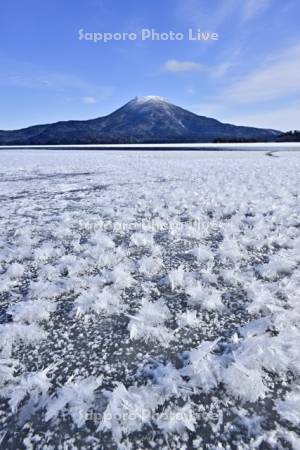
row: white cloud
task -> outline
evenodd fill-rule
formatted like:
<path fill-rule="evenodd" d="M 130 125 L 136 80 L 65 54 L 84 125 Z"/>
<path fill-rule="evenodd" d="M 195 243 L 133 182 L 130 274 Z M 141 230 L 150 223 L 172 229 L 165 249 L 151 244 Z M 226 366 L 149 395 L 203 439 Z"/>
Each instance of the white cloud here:
<path fill-rule="evenodd" d="M 235 64 L 236 54 L 238 52 L 235 52 L 232 57 L 227 60 L 226 62 L 214 65 L 210 65 L 210 66 L 202 64 L 192 61 L 181 61 L 173 59 L 165 62 L 163 66 L 163 70 L 169 72 L 177 73 L 196 72 L 201 72 L 206 74 L 212 77 L 219 78 L 225 75 Z"/>
<path fill-rule="evenodd" d="M 292 94 L 299 93 L 300 91 L 299 75 L 300 71 L 300 46 L 296 46 L 279 55 L 272 60 L 266 61 L 264 67 L 258 69 L 237 82 L 225 91 L 224 96 L 227 101 L 243 103 L 267 101 L 279 98 Z"/>
<path fill-rule="evenodd" d="M 86 96 L 82 97 L 82 102 L 86 104 L 93 104 L 97 103 L 97 99 L 93 96 Z"/>
<path fill-rule="evenodd" d="M 193 72 L 202 71 L 204 70 L 204 66 L 196 62 L 190 61 L 181 61 L 173 59 L 165 62 L 163 68 L 165 71 L 174 72 Z"/>

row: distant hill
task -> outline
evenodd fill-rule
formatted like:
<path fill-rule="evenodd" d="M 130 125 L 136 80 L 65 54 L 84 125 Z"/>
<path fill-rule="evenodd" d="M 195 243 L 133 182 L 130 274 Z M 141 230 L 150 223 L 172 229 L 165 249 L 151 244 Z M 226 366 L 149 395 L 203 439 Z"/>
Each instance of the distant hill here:
<path fill-rule="evenodd" d="M 174 143 L 197 142 L 256 142 L 275 141 L 282 132 L 274 130 L 239 126 L 222 123 L 215 119 L 197 115 L 173 104 L 160 97 L 151 96 L 137 97 L 126 104 L 119 109 L 107 116 L 85 121 L 63 121 L 51 124 L 39 125 L 12 131 L 0 131 L 0 145 L 39 145 L 88 144 L 143 143 Z"/>
<path fill-rule="evenodd" d="M 300 131 L 298 130 L 294 130 L 296 131 L 290 131 L 282 134 L 277 137 L 277 142 L 300 142 Z"/>

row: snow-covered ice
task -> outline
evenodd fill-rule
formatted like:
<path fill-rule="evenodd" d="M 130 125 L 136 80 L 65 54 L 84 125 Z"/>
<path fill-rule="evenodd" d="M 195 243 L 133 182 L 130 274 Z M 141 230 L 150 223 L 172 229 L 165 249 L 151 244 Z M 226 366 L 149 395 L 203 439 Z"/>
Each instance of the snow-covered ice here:
<path fill-rule="evenodd" d="M 0 230 L 0 447 L 7 449 L 149 449 L 300 449 L 300 441 L 300 152 L 277 152 L 278 158 L 271 158 L 264 152 L 229 151 L 215 152 L 32 150 L 0 150 Z"/>

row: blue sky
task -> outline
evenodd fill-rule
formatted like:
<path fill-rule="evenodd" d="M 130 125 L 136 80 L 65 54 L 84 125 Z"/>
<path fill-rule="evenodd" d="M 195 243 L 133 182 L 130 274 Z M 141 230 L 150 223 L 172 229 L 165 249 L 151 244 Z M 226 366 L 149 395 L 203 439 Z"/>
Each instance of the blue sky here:
<path fill-rule="evenodd" d="M 174 103 L 200 114 L 228 122 L 287 130 L 300 128 L 300 0 L 76 0 L 2 0 L 0 8 L 0 129 L 18 128 L 34 124 L 71 119 L 88 119 L 107 114 L 137 95 L 160 95 Z M 79 40 L 79 29 L 89 32 L 133 32 L 139 34 L 142 28 L 153 28 L 160 32 L 176 31 L 187 34 L 189 28 L 219 33 L 218 41 L 194 42 L 187 39 L 180 41 L 112 41 L 107 43 Z"/>

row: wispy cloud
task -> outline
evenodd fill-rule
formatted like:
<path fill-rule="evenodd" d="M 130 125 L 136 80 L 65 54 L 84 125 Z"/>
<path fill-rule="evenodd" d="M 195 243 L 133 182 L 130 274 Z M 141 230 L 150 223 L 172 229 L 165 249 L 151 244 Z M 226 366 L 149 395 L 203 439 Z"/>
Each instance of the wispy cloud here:
<path fill-rule="evenodd" d="M 300 46 L 298 45 L 286 51 L 281 53 L 274 58 L 267 61 L 264 66 L 252 72 L 245 77 L 236 82 L 229 88 L 225 92 L 224 97 L 229 101 L 241 103 L 267 101 L 280 98 L 289 95 L 300 92 L 299 76 L 300 70 Z"/>
<path fill-rule="evenodd" d="M 86 96 L 82 97 L 82 102 L 86 104 L 93 104 L 97 103 L 97 98 L 93 96 Z"/>
<path fill-rule="evenodd" d="M 206 0 L 185 0 L 179 2 L 176 12 L 177 18 L 184 20 L 190 25 L 210 29 L 221 27 L 224 22 L 231 18 L 239 18 L 232 23 L 237 25 L 255 18 L 266 12 L 271 5 L 273 0 L 234 0 L 218 1 L 213 13 L 212 15 L 212 4 Z"/>
<path fill-rule="evenodd" d="M 194 88 L 192 87 L 187 87 L 185 91 L 186 91 L 187 94 L 192 96 L 195 95 L 196 92 Z"/>
<path fill-rule="evenodd" d="M 218 6 L 214 9 L 214 13 L 212 15 L 211 4 L 205 0 L 187 0 L 181 1 L 180 1 L 176 10 L 176 14 L 177 18 L 186 22 L 192 26 L 205 28 L 215 32 L 214 28 L 217 28 L 230 14 L 236 10 L 236 0 L 228 0 L 222 2 L 218 2 Z"/>
<path fill-rule="evenodd" d="M 24 89 L 50 91 L 68 99 L 68 101 L 73 100 L 78 101 L 79 98 L 81 102 L 88 104 L 92 104 L 112 97 L 115 89 L 111 86 L 99 86 L 80 77 L 71 73 L 55 72 L 43 70 L 33 65 L 25 64 L 20 64 L 12 68 L 8 68 L 1 71 L 0 76 L 0 87 L 10 87 Z"/>
<path fill-rule="evenodd" d="M 265 12 L 271 5 L 271 0 L 244 0 L 243 8 L 242 13 L 242 17 L 245 21 L 253 19 L 259 15 Z"/>
<path fill-rule="evenodd" d="M 0 84 L 2 85 L 34 89 L 54 89 L 58 90 L 69 89 L 90 89 L 91 85 L 75 75 L 63 73 L 55 73 L 26 70 L 26 68 L 21 67 L 20 69 L 1 73 L 0 80 Z"/>
<path fill-rule="evenodd" d="M 164 65 L 163 66 L 163 70 L 165 71 L 178 73 L 179 72 L 197 72 L 205 70 L 203 65 L 196 62 L 190 61 L 181 61 L 173 59 L 170 60 L 166 61 Z"/>
<path fill-rule="evenodd" d="M 212 65 L 209 71 L 212 76 L 215 77 L 220 78 L 224 76 L 224 75 L 235 67 L 237 63 L 238 53 L 238 49 L 235 53 L 234 51 L 231 56 L 227 58 L 227 60 L 218 64 L 214 65 Z"/>
<path fill-rule="evenodd" d="M 168 60 L 162 65 L 162 70 L 166 72 L 175 73 L 201 72 L 205 74 L 210 77 L 217 78 L 223 77 L 225 74 L 235 66 L 235 57 L 231 56 L 227 61 L 223 63 L 207 65 L 203 64 L 193 61 L 183 61 L 172 59 L 173 60 Z M 158 72 L 159 74 L 162 72 Z"/>

